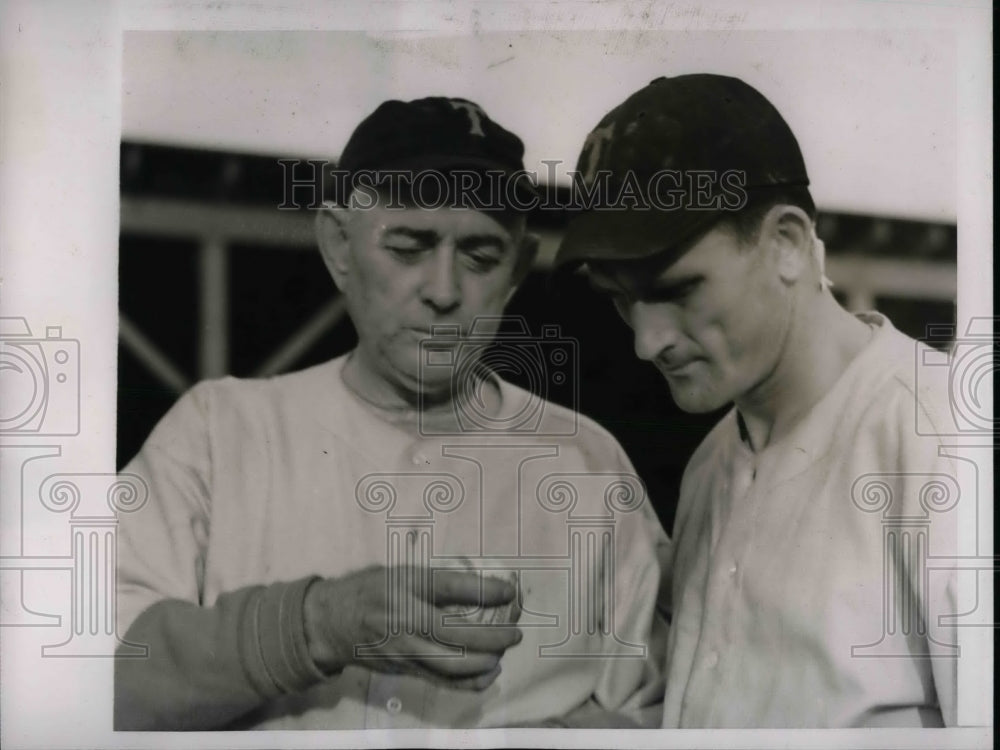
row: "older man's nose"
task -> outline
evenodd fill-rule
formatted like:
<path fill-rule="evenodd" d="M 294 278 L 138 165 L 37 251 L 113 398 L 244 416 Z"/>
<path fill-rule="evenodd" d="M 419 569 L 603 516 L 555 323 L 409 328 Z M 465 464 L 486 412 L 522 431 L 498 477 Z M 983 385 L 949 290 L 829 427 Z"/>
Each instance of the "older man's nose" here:
<path fill-rule="evenodd" d="M 455 308 L 460 303 L 460 291 L 458 275 L 455 266 L 455 253 L 453 249 L 445 247 L 438 249 L 429 260 L 423 291 L 424 299 L 438 311 L 445 312 Z"/>

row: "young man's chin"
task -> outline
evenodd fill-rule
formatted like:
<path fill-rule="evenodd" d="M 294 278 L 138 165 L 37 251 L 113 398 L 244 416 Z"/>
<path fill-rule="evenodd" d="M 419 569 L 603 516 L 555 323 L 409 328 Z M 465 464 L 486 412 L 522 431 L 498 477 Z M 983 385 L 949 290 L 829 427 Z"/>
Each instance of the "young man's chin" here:
<path fill-rule="evenodd" d="M 712 412 L 728 404 L 731 400 L 720 397 L 716 394 L 690 388 L 689 384 L 675 384 L 668 379 L 668 384 L 672 397 L 676 404 L 682 411 L 693 414 L 698 414 Z"/>

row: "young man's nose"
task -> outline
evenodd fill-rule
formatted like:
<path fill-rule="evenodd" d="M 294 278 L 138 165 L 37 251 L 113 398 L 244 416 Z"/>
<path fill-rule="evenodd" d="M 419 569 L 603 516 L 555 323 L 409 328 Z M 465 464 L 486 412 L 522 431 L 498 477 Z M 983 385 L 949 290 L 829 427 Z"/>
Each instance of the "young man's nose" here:
<path fill-rule="evenodd" d="M 663 352 L 676 344 L 679 337 L 679 328 L 674 314 L 661 304 L 650 304 L 638 301 L 630 304 L 628 311 L 629 322 L 634 332 L 634 346 L 636 354 L 642 360 L 651 361 Z"/>

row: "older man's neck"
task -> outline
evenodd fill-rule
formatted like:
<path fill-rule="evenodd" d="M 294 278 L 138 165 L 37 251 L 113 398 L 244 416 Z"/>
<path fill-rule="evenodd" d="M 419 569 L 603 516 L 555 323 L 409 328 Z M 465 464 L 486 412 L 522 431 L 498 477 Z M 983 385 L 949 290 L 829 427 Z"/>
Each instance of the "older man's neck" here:
<path fill-rule="evenodd" d="M 414 414 L 421 410 L 427 417 L 439 412 L 446 415 L 457 415 L 462 409 L 471 410 L 466 413 L 488 416 L 499 411 L 501 398 L 495 378 L 487 377 L 477 378 L 476 382 L 459 384 L 467 387 L 428 389 L 418 382 L 407 383 L 404 378 L 390 380 L 367 366 L 363 353 L 356 349 L 350 354 L 342 372 L 342 378 L 346 386 L 358 397 L 372 406 L 385 412 L 410 412 Z"/>

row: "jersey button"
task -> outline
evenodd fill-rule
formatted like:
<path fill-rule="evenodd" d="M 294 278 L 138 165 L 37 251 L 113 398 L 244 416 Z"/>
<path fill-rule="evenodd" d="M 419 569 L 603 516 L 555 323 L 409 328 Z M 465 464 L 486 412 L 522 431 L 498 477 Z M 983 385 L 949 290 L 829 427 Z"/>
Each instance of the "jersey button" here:
<path fill-rule="evenodd" d="M 403 705 L 401 700 L 397 697 L 393 696 L 386 701 L 386 710 L 391 714 L 395 715 L 401 712 Z"/>
<path fill-rule="evenodd" d="M 707 668 L 712 669 L 718 665 L 719 659 L 718 653 L 712 650 L 706 657 L 705 664 Z"/>
<path fill-rule="evenodd" d="M 728 570 L 728 574 L 732 577 L 735 577 L 738 571 L 738 567 L 734 562 L 734 564 L 730 566 Z"/>

